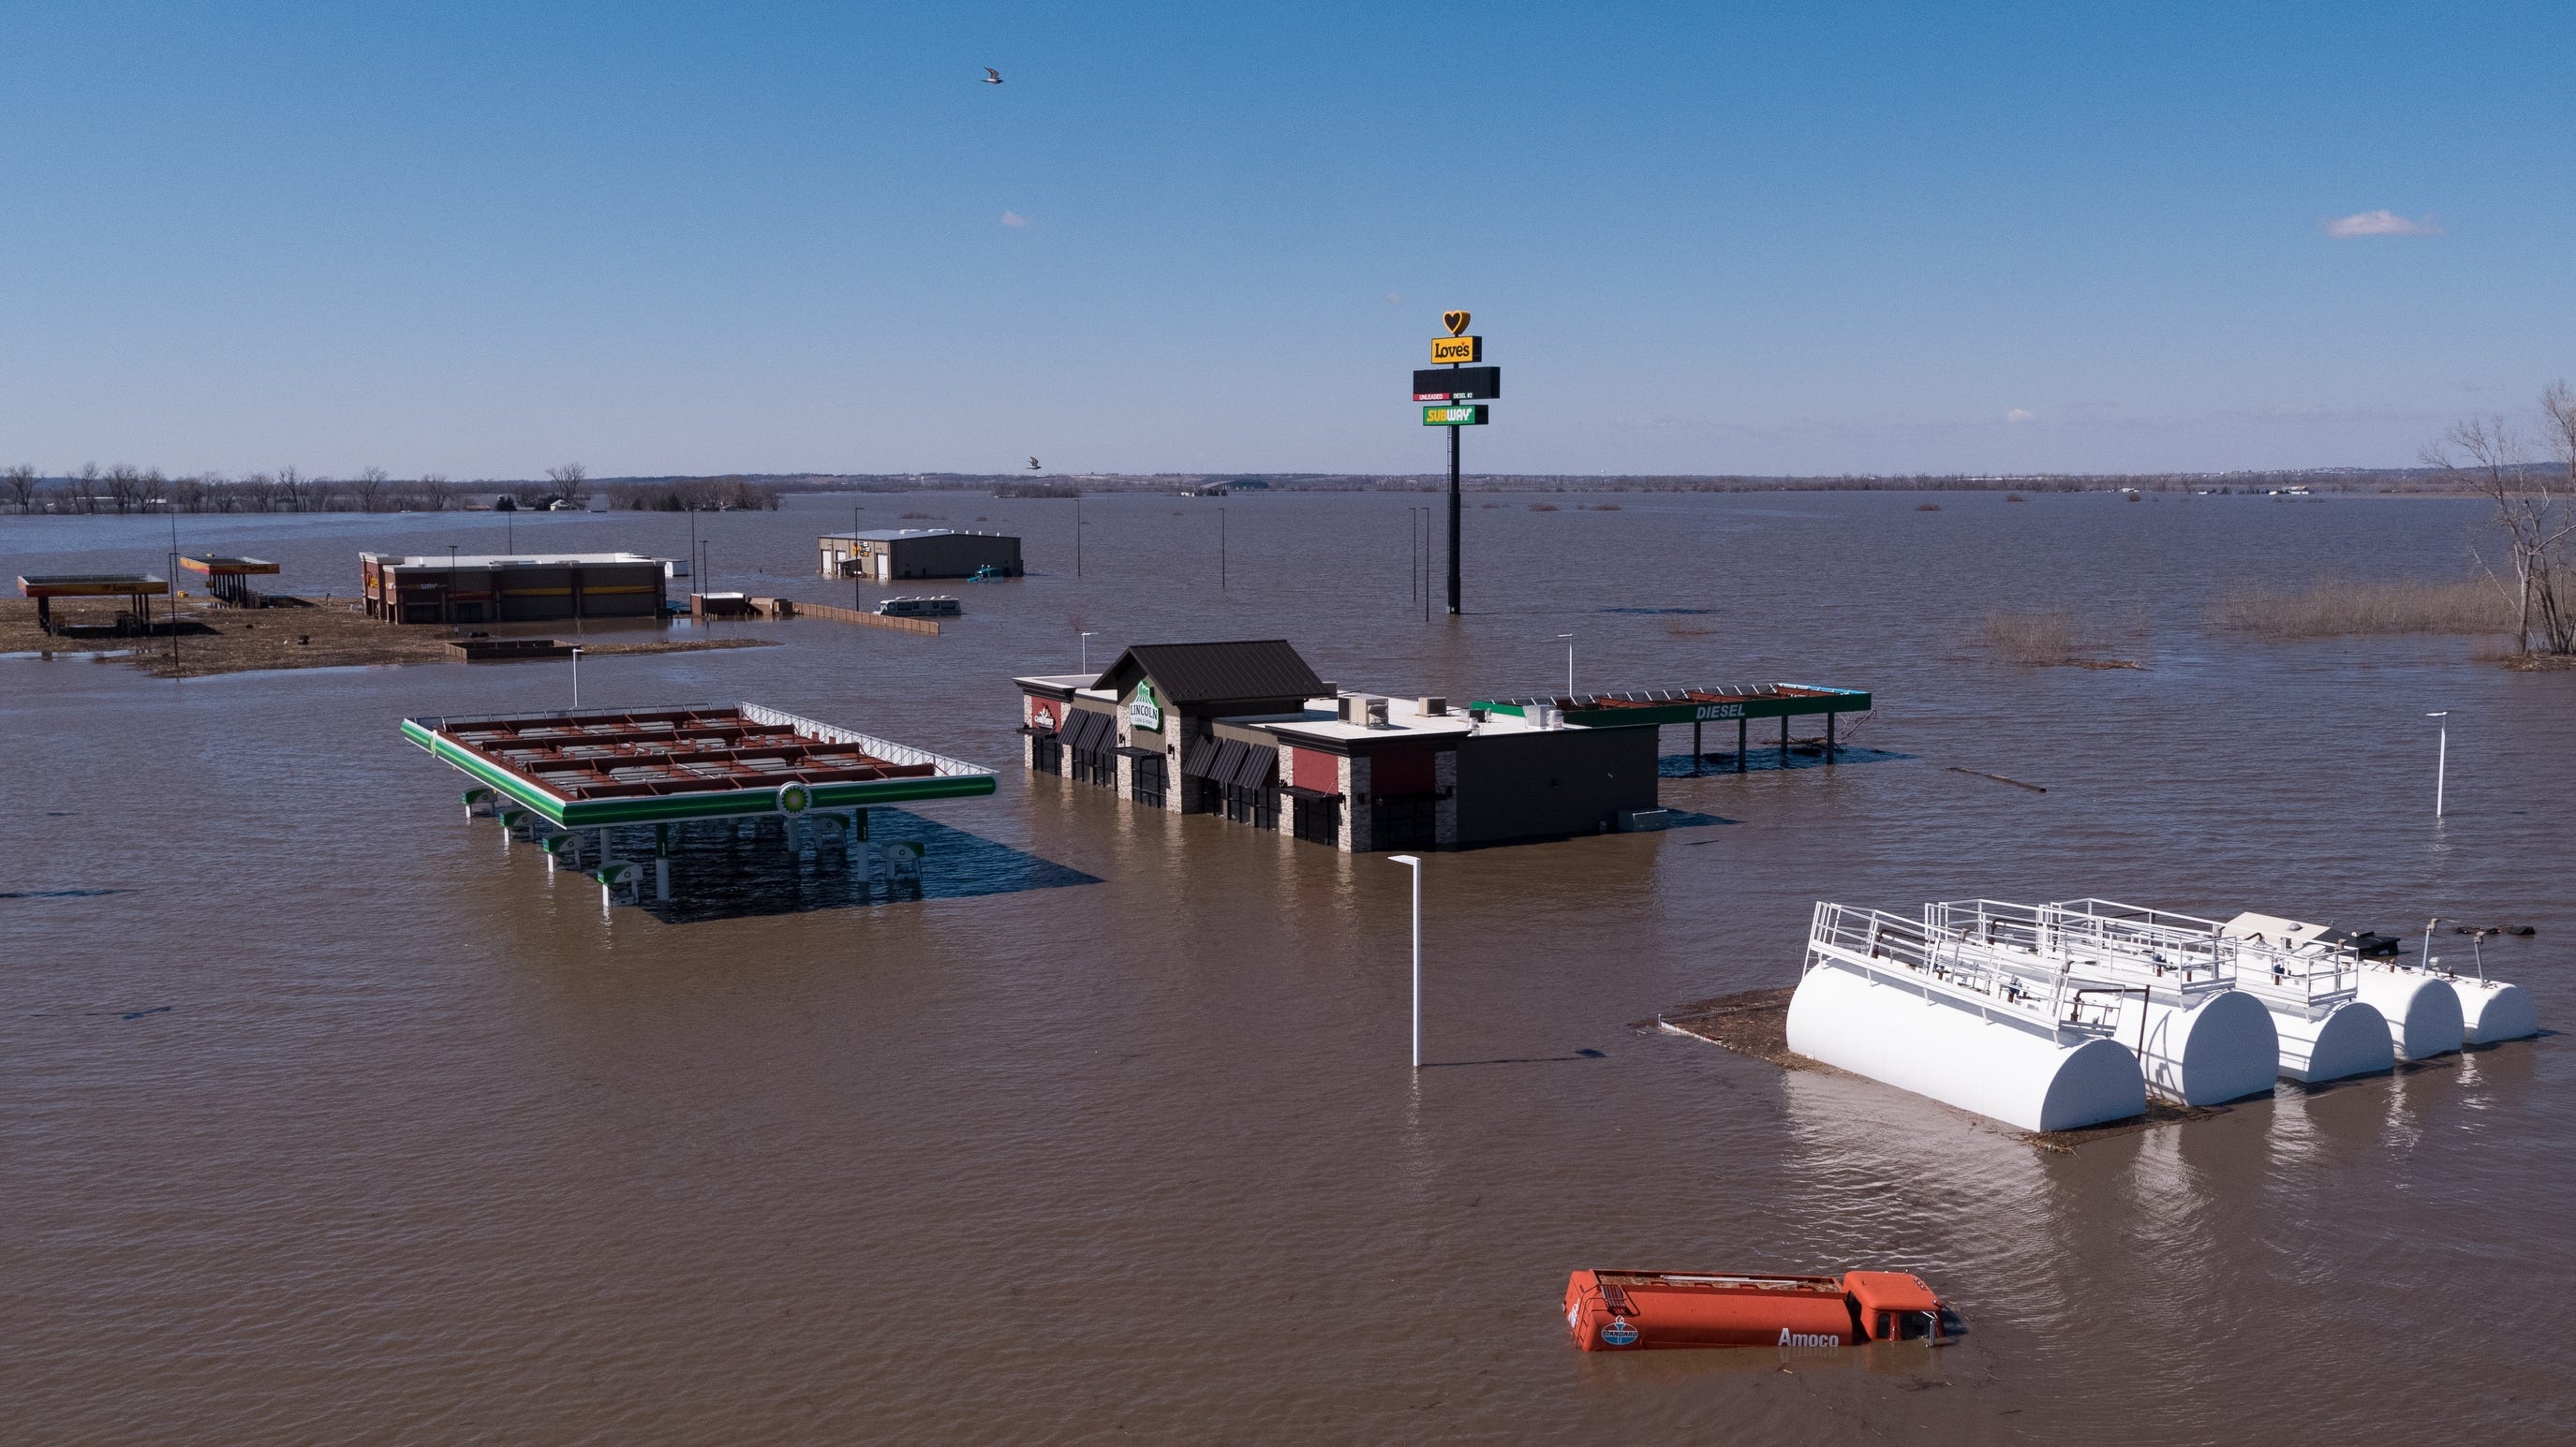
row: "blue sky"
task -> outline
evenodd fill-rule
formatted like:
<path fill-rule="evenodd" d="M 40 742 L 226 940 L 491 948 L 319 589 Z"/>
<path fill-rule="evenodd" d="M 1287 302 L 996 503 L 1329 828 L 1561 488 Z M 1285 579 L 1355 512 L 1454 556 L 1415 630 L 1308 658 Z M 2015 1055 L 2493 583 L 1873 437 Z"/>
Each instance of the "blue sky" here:
<path fill-rule="evenodd" d="M 1442 308 L 1469 307 L 1508 383 L 1469 467 L 1535 472 L 1892 472 L 2402 464 L 2459 414 L 2517 407 L 2576 364 L 2576 159 L 2562 114 L 2576 6 L 1082 6 L 1046 5 L 11 5 L 0 20 L 0 462 L 504 476 L 574 459 L 611 472 L 1008 470 L 1034 452 L 1054 470 L 1431 470 L 1445 455 L 1406 394 Z M 2385 211 L 2424 234 L 2332 235 L 2330 222 Z"/>

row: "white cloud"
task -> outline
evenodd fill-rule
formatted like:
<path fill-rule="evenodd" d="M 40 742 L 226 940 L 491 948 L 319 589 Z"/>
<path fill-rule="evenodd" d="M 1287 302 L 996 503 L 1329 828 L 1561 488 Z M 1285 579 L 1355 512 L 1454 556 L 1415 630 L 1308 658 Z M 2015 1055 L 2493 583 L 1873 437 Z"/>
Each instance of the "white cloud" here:
<path fill-rule="evenodd" d="M 2429 214 L 2420 220 L 2410 219 L 2383 208 L 2328 220 L 2320 224 L 2327 235 L 2339 238 L 2374 236 L 2420 236 L 2444 234 L 2444 229 Z"/>
<path fill-rule="evenodd" d="M 1000 224 L 1005 227 L 1014 228 L 1026 228 L 1030 223 L 1027 218 L 1013 211 L 1006 210 L 1002 213 Z"/>
<path fill-rule="evenodd" d="M 2028 410 L 2017 408 L 2012 408 L 2006 413 L 2004 419 L 2007 423 L 2014 424 L 2028 423 L 2036 420 L 2036 414 Z"/>
<path fill-rule="evenodd" d="M 1384 294 L 1386 302 L 1391 305 L 1402 305 L 1403 298 L 1398 292 L 1391 290 Z"/>

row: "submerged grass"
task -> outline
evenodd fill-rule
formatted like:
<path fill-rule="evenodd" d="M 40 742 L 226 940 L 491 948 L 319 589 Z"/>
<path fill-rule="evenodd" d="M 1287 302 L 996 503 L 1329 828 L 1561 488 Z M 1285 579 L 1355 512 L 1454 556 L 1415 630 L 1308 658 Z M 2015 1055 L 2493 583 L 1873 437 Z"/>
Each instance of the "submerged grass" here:
<path fill-rule="evenodd" d="M 2295 590 L 2238 590 L 2223 597 L 2214 615 L 2218 626 L 2275 638 L 2296 638 L 2417 633 L 2470 634 L 2510 632 L 2515 624 L 2515 603 L 2507 589 L 2487 579 L 2442 582 L 2326 580 Z"/>
<path fill-rule="evenodd" d="M 2098 650 L 2103 646 L 2074 611 L 2061 608 L 1999 609 L 1988 612 L 1981 627 L 1981 640 L 1988 654 L 1998 662 L 2035 667 L 2066 666 L 2094 669 L 2142 669 L 2146 665 L 2134 660 L 2100 656 Z"/>

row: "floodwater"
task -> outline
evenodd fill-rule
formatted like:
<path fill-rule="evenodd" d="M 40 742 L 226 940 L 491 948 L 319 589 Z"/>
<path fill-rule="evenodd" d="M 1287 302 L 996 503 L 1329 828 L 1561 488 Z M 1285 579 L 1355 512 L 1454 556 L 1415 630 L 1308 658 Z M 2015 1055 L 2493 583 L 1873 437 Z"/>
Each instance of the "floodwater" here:
<path fill-rule="evenodd" d="M 2576 674 L 2514 675 L 2447 637 L 2270 644 L 2203 627 L 2224 588 L 2338 574 L 2457 575 L 2482 519 L 2467 501 L 1976 495 L 1646 496 L 1469 499 L 1468 618 L 1423 620 L 1409 588 L 1407 494 L 1086 499 L 1079 578 L 1072 503 L 953 495 L 861 498 L 865 526 L 945 523 L 1022 532 L 1036 577 L 959 591 L 969 614 L 935 639 L 815 621 L 732 625 L 788 647 L 588 660 L 585 705 L 755 700 L 1004 767 L 996 797 L 921 806 L 931 898 L 864 905 L 808 880 L 791 908 L 604 917 L 596 889 L 462 814 L 458 780 L 398 738 L 399 716 L 568 704 L 563 665 L 434 665 L 154 681 L 123 664 L 0 659 L 0 1338 L 0 1394 L 12 1442 L 1535 1441 L 2495 1442 L 2557 1440 L 2572 1413 L 2576 1095 L 2565 1035 L 2053 1153 L 1948 1109 L 1858 1080 L 1796 1074 L 1631 1023 L 1700 996 L 1793 981 L 1811 903 L 2101 894 L 2201 913 L 2249 907 L 2410 934 L 2432 913 L 2538 927 L 2486 952 L 2560 1030 L 2574 1022 Z M 1013 673 L 1072 671 L 1085 630 L 1096 666 L 1126 642 L 1285 635 L 1341 684 L 1462 699 L 1561 685 L 1567 632 L 1583 688 L 1781 679 L 1874 689 L 1855 762 L 1666 781 L 1666 803 L 1705 819 L 1675 831 L 1429 857 L 1425 1071 L 1407 1071 L 1406 870 L 1204 818 L 1174 819 L 1018 766 Z M 1585 1356 L 1557 1312 L 1569 1269 L 1918 1270 L 1958 1303 L 1972 1334 L 1952 1348 Z M 499 518 L 180 518 L 180 542 L 276 557 L 290 591 L 352 591 L 359 548 L 498 550 Z M 697 517 L 717 586 L 843 600 L 811 571 L 815 533 L 849 526 L 851 499 L 793 498 L 782 512 Z M 0 519 L 0 572 L 164 566 L 167 520 Z M 1989 607 L 2074 606 L 2146 670 L 2015 669 L 1987 664 L 1968 640 Z M 512 545 L 689 551 L 684 515 L 525 518 Z M 2448 818 L 2433 819 L 2434 709 L 2450 709 Z"/>

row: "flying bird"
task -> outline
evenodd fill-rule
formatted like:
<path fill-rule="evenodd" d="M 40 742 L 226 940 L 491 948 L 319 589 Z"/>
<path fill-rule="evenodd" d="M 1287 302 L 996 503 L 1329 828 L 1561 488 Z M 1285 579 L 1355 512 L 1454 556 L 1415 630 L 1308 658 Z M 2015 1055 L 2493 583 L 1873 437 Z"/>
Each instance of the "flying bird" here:
<path fill-rule="evenodd" d="M 997 69 L 988 66 L 984 68 L 986 72 L 983 82 L 989 84 L 998 85 L 1004 83 Z"/>
<path fill-rule="evenodd" d="M 1028 468 L 1031 470 L 1041 470 L 1041 463 L 1036 457 L 1032 456 L 1028 458 Z"/>

